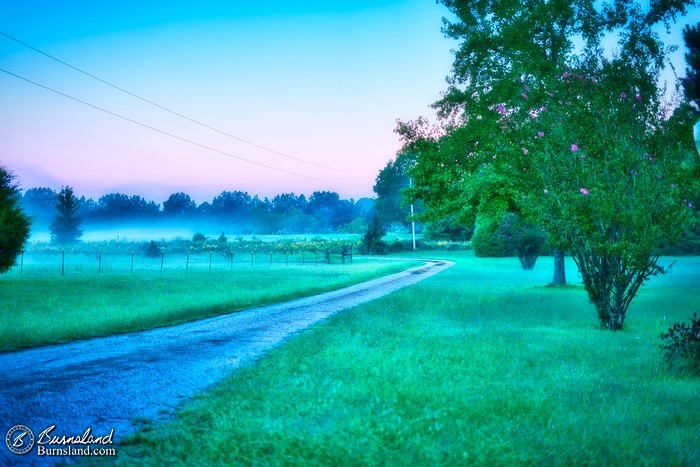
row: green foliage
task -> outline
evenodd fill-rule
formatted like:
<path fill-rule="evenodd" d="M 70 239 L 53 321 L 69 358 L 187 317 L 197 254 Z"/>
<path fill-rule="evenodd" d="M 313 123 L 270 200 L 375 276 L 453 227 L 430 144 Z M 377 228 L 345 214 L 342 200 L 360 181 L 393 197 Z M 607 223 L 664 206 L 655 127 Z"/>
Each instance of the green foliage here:
<path fill-rule="evenodd" d="M 409 186 L 411 182 L 407 172 L 414 163 L 414 159 L 411 153 L 403 153 L 398 155 L 396 159 L 388 162 L 384 168 L 379 172 L 373 189 L 377 196 L 375 203 L 375 209 L 382 225 L 386 225 L 397 223 L 405 227 L 409 225 L 409 218 L 411 214 L 409 205 L 405 203 L 403 193 Z"/>
<path fill-rule="evenodd" d="M 665 358 L 671 363 L 679 363 L 679 360 L 689 364 L 696 369 L 700 371 L 700 320 L 695 312 L 690 319 L 690 324 L 682 323 L 674 323 L 672 327 L 668 329 L 668 332 L 661 334 L 662 343 L 661 347 L 664 352 Z"/>
<path fill-rule="evenodd" d="M 360 252 L 372 254 L 381 255 L 386 253 L 387 245 L 382 239 L 387 232 L 381 224 L 378 215 L 375 214 L 371 223 L 368 227 L 362 239 L 362 248 Z"/>
<path fill-rule="evenodd" d="M 14 265 L 17 257 L 22 251 L 30 233 L 30 220 L 20 206 L 20 194 L 17 186 L 14 182 L 14 178 L 13 174 L 0 165 L 0 273 L 4 273 Z"/>
<path fill-rule="evenodd" d="M 480 257 L 507 257 L 513 255 L 513 250 L 505 237 L 497 234 L 498 223 L 491 220 L 485 220 L 479 222 L 472 238 L 471 243 L 475 256 Z"/>
<path fill-rule="evenodd" d="M 446 240 L 458 242 L 461 241 L 468 241 L 471 239 L 474 232 L 474 225 L 467 227 L 457 222 L 455 216 L 448 216 L 443 219 L 432 221 L 425 224 L 423 232 L 423 237 L 427 240 L 439 241 Z"/>
<path fill-rule="evenodd" d="M 80 206 L 80 202 L 69 185 L 61 189 L 56 198 L 56 214 L 53 221 L 49 227 L 52 243 L 60 245 L 66 245 L 79 242 L 80 238 L 84 232 L 80 229 L 81 219 L 76 214 Z"/>
<path fill-rule="evenodd" d="M 652 276 L 666 272 L 656 264 L 663 248 L 678 242 L 692 217 L 693 203 L 687 200 L 697 189 L 698 160 L 691 144 L 690 133 L 683 134 L 684 127 L 679 120 L 663 120 L 657 94 L 643 96 L 640 89 L 653 88 L 650 75 L 635 79 L 622 60 L 602 61 L 586 72 L 566 71 L 547 87 L 523 86 L 531 118 L 521 117 L 517 132 L 522 149 L 518 161 L 538 175 L 527 180 L 533 184 L 522 204 L 523 209 L 545 226 L 551 244 L 572 254 L 578 266 L 590 299 L 595 304 L 602 327 L 615 330 L 622 328 L 629 305 L 641 285 Z"/>
<path fill-rule="evenodd" d="M 524 220 L 520 217 L 512 213 L 505 213 L 493 235 L 503 238 L 506 242 L 510 251 L 516 252 L 522 267 L 525 270 L 532 270 L 546 242 L 546 236 L 543 230 L 535 224 Z"/>

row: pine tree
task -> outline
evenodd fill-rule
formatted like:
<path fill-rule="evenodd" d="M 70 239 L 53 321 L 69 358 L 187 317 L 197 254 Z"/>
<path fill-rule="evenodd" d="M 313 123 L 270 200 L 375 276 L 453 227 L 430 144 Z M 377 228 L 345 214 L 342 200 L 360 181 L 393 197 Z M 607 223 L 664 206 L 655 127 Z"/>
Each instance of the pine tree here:
<path fill-rule="evenodd" d="M 51 233 L 52 243 L 64 245 L 78 242 L 83 233 L 80 227 L 81 219 L 75 215 L 79 207 L 79 199 L 74 195 L 71 186 L 62 187 L 58 195 L 56 207 L 57 213 L 49 228 Z"/>

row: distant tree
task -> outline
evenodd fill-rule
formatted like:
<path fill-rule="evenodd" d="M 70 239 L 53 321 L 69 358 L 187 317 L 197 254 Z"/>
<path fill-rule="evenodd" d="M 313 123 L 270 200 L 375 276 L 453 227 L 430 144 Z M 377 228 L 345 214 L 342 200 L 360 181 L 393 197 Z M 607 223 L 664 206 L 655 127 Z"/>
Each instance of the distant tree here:
<path fill-rule="evenodd" d="M 381 225 L 379 216 L 375 214 L 363 237 L 362 244 L 364 250 L 370 254 L 385 254 L 387 245 L 381 238 L 386 234 L 386 229 Z"/>
<path fill-rule="evenodd" d="M 51 234 L 52 243 L 63 245 L 70 244 L 78 242 L 83 233 L 80 228 L 81 220 L 76 214 L 79 208 L 79 199 L 74 195 L 71 186 L 62 187 L 57 197 L 56 208 L 57 212 L 53 221 L 49 227 Z"/>
<path fill-rule="evenodd" d="M 17 257 L 22 250 L 30 232 L 30 219 L 24 212 L 20 206 L 20 193 L 18 187 L 14 182 L 14 175 L 2 166 L 0 166 L 0 273 L 4 273 L 14 265 Z"/>
<path fill-rule="evenodd" d="M 170 216 L 178 216 L 189 215 L 195 213 L 197 207 L 195 202 L 191 199 L 189 195 L 181 192 L 171 194 L 167 200 L 163 204 L 163 214 Z"/>
<path fill-rule="evenodd" d="M 365 197 L 357 200 L 354 205 L 354 214 L 353 214 L 355 218 L 362 218 L 363 222 L 370 223 L 376 211 L 375 205 L 376 203 L 374 199 Z"/>
<path fill-rule="evenodd" d="M 98 198 L 97 205 L 98 210 L 97 215 L 101 218 L 107 219 L 124 218 L 130 214 L 131 210 L 131 203 L 127 195 L 119 193 L 111 193 Z"/>
<path fill-rule="evenodd" d="M 304 195 L 297 196 L 293 193 L 286 193 L 280 194 L 274 197 L 271 202 L 272 206 L 272 212 L 282 214 L 288 213 L 296 209 L 301 210 L 306 209 L 307 201 Z"/>
<path fill-rule="evenodd" d="M 247 192 L 237 191 L 225 191 L 213 199 L 211 205 L 211 210 L 212 214 L 230 220 L 240 221 L 248 219 L 253 200 Z"/>
<path fill-rule="evenodd" d="M 138 218 L 153 218 L 158 216 L 160 212 L 160 205 L 152 201 L 148 201 L 138 195 L 134 195 L 129 198 L 130 206 L 130 216 Z"/>
<path fill-rule="evenodd" d="M 334 231 L 340 226 L 352 222 L 353 208 L 354 203 L 348 200 L 341 200 L 338 193 L 325 191 L 316 191 L 310 196 L 306 211 L 317 219 L 321 228 Z"/>
<path fill-rule="evenodd" d="M 94 218 L 98 210 L 98 203 L 91 198 L 86 198 L 85 196 L 81 196 L 80 201 L 80 206 L 77 212 L 77 216 L 85 220 Z"/>
<path fill-rule="evenodd" d="M 120 193 L 111 193 L 98 198 L 96 217 L 106 220 L 123 220 L 148 217 L 156 217 L 160 212 L 160 206 L 156 203 L 152 201 L 146 201 L 143 197 L 136 195 L 130 196 Z"/>
<path fill-rule="evenodd" d="M 376 212 L 380 219 L 382 225 L 399 224 L 407 228 L 410 223 L 410 209 L 409 205 L 405 203 L 403 194 L 404 190 L 408 189 L 410 184 L 410 179 L 408 173 L 409 168 L 413 165 L 414 161 L 410 153 L 400 153 L 395 160 L 389 161 L 383 169 L 379 172 L 373 189 L 377 196 L 375 204 Z"/>
<path fill-rule="evenodd" d="M 38 188 L 32 188 L 25 191 L 21 199 L 21 204 L 23 209 L 28 215 L 32 217 L 35 224 L 39 222 L 43 224 L 48 224 L 53 218 L 55 214 L 55 209 L 57 194 L 52 188 L 40 187 Z"/>

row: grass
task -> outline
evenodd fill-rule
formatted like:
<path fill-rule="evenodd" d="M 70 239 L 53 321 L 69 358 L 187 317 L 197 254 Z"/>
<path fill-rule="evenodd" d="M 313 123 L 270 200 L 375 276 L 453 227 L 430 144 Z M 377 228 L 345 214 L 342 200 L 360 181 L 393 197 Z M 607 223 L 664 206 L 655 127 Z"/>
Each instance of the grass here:
<path fill-rule="evenodd" d="M 184 404 L 174 418 L 163 425 L 147 424 L 118 448 L 120 464 L 159 465 L 164 463 L 186 465 L 257 464 L 274 465 L 392 465 L 533 464 L 694 465 L 700 463 L 700 413 L 697 409 L 700 379 L 668 369 L 661 360 L 659 334 L 675 321 L 688 320 L 700 294 L 700 258 L 681 258 L 671 275 L 651 281 L 632 304 L 625 330 L 615 333 L 599 330 L 595 312 L 579 284 L 558 290 L 541 286 L 551 279 L 551 259 L 541 259 L 534 272 L 522 272 L 515 259 L 476 259 L 468 254 L 454 253 L 458 265 L 415 286 L 337 316 L 297 336 L 254 365 L 238 371 L 210 391 Z M 576 282 L 575 271 L 569 263 L 568 280 Z"/>
<path fill-rule="evenodd" d="M 159 272 L 160 261 L 152 268 L 129 273 L 129 258 L 123 258 L 116 273 L 109 262 L 106 273 L 98 274 L 94 258 L 90 257 L 83 262 L 73 259 L 65 276 L 60 276 L 60 262 L 49 266 L 30 263 L 26 274 L 20 275 L 16 271 L 0 276 L 0 352 L 34 346 L 154 328 L 315 294 L 357 283 L 415 266 L 415 262 L 378 260 L 356 257 L 352 264 L 274 264 L 238 265 L 231 271 L 227 265 L 208 271 L 208 254 L 197 264 L 194 257 L 189 271 L 183 267 Z"/>

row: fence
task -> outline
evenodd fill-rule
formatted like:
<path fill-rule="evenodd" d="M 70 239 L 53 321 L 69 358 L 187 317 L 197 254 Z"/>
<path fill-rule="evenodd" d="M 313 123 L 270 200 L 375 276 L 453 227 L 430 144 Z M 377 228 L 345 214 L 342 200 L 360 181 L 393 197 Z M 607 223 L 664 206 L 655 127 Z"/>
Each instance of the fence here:
<path fill-rule="evenodd" d="M 35 273 L 64 275 L 78 273 L 91 273 L 95 274 L 182 271 L 221 271 L 245 268 L 288 266 L 307 266 L 325 264 L 344 264 L 353 260 L 353 248 L 343 248 L 336 251 L 326 250 L 280 252 L 276 251 L 241 251 L 229 250 L 225 251 L 203 250 L 180 252 L 162 252 L 156 257 L 147 257 L 142 252 L 114 253 L 104 250 L 78 253 L 62 251 L 24 251 L 17 259 L 17 264 L 10 270 L 10 274 L 26 275 Z"/>

